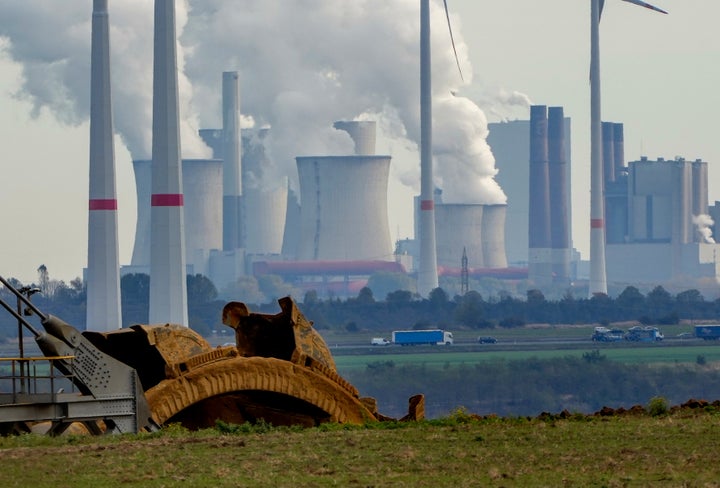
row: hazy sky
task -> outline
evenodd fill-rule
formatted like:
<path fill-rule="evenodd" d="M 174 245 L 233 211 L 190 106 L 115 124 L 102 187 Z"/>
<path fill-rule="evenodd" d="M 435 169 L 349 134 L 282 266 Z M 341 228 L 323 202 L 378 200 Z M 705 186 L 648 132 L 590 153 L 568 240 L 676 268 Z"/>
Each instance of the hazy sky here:
<path fill-rule="evenodd" d="M 220 126 L 219 95 L 221 70 L 240 70 L 242 108 L 259 125 L 271 123 L 276 137 L 277 173 L 293 168 L 291 153 L 336 152 L 347 146 L 329 126 L 336 118 L 383 113 L 385 134 L 377 151 L 393 155 L 390 216 L 392 238 L 412 236 L 411 197 L 417 189 L 414 148 L 417 83 L 415 67 L 418 0 L 201 0 L 178 2 L 184 54 L 183 102 L 185 125 L 182 150 L 187 157 L 204 152 L 191 133 L 197 127 Z M 0 274 L 35 281 L 39 264 L 47 265 L 51 278 L 68 280 L 81 275 L 87 256 L 89 49 L 91 0 L 64 0 L 61 12 L 48 0 L 0 0 L 0 146 L 2 153 L 0 188 L 4 234 L 0 250 Z M 491 195 L 495 190 L 488 182 L 493 162 L 483 146 L 474 143 L 466 155 L 451 154 L 450 147 L 482 136 L 484 121 L 529 117 L 526 107 L 510 104 L 514 91 L 527 96 L 533 103 L 564 106 L 573 123 L 573 241 L 586 259 L 589 245 L 589 0 L 502 1 L 448 0 L 466 82 L 463 86 L 449 54 L 449 43 L 438 0 L 433 17 L 434 86 L 437 92 L 436 116 L 444 121 L 436 139 L 439 161 L 439 176 L 447 187 L 458 167 L 466 162 L 475 182 Z M 710 200 L 720 199 L 718 129 L 720 71 L 717 67 L 720 44 L 715 25 L 720 15 L 720 2 L 709 0 L 656 0 L 671 15 L 661 15 L 618 0 L 607 0 L 601 28 L 603 119 L 625 123 L 625 159 L 682 157 L 709 161 Z M 130 263 L 135 227 L 135 194 L 131 157 L 148 157 L 150 106 L 151 63 L 152 11 L 150 0 L 110 0 L 115 126 L 124 136 L 116 140 L 121 264 Z M 306 126 L 301 145 L 287 135 L 301 120 Z M 446 96 L 450 89 L 476 102 L 485 115 L 473 105 Z"/>

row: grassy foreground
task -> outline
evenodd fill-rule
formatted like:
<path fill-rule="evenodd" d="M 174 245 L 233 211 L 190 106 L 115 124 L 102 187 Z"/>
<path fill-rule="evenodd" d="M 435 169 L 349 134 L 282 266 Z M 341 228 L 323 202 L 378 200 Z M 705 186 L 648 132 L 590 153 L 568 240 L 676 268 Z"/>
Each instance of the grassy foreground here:
<path fill-rule="evenodd" d="M 710 407 L 674 409 L 669 413 L 653 416 L 643 412 L 611 416 L 558 415 L 535 418 L 478 418 L 459 411 L 445 419 L 413 423 L 384 423 L 356 427 L 331 425 L 310 429 L 273 428 L 268 426 L 225 426 L 193 433 L 173 426 L 158 433 L 128 436 L 48 438 L 30 435 L 0 439 L 0 487 L 110 487 L 127 486 L 160 487 L 184 486 L 201 487 L 319 487 L 328 486 L 357 487 L 602 486 L 673 486 L 703 487 L 720 486 L 720 409 Z"/>

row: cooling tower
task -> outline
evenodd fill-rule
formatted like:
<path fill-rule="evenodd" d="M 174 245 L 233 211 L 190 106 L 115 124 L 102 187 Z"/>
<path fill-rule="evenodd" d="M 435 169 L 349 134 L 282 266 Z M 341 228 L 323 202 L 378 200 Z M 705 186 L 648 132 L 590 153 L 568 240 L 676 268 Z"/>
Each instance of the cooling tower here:
<path fill-rule="evenodd" d="M 467 254 L 468 266 L 475 268 L 481 268 L 486 266 L 484 256 L 482 242 L 483 212 L 484 206 L 480 204 L 436 204 L 435 209 L 437 240 L 437 255 L 438 265 L 442 267 L 455 268 L 460 267 L 464 248 Z"/>
<path fill-rule="evenodd" d="M 421 175 L 420 230 L 420 256 L 418 270 L 417 290 L 421 296 L 427 297 L 432 290 L 438 287 L 435 222 L 433 194 L 434 187 L 433 176 L 432 149 L 432 108 L 430 10 L 429 0 L 421 0 L 421 23 L 420 56 L 421 60 L 420 87 L 420 153 Z"/>
<path fill-rule="evenodd" d="M 109 30 L 107 0 L 94 0 L 92 16 L 90 139 L 89 158 L 89 194 L 87 292 L 86 329 L 102 332 L 122 328 L 121 310 L 116 187 L 112 111 L 111 100 Z"/>
<path fill-rule="evenodd" d="M 223 135 L 223 220 L 222 224 L 223 234 L 223 250 L 228 251 L 243 247 L 242 216 L 241 196 L 242 192 L 241 155 L 240 112 L 239 72 L 224 72 L 222 78 Z"/>
<path fill-rule="evenodd" d="M 180 148 L 175 20 L 175 0 L 155 0 L 154 19 L 153 104 L 152 145 L 150 284 L 149 323 L 173 323 L 188 326 L 183 206 L 182 173 L 180 158 Z"/>
<path fill-rule="evenodd" d="M 375 155 L 376 145 L 376 121 L 338 121 L 333 124 L 333 127 L 339 130 L 343 130 L 349 134 L 354 143 L 355 150 L 354 154 L 359 155 Z"/>
<path fill-rule="evenodd" d="M 615 182 L 615 165 L 614 134 L 614 123 L 610 122 L 602 122 L 602 154 L 604 182 Z"/>
<path fill-rule="evenodd" d="M 388 220 L 387 197 L 390 156 L 329 156 L 325 157 L 296 157 L 299 178 L 301 207 L 300 218 L 300 231 L 296 259 L 300 261 L 315 260 L 393 260 Z"/>
<path fill-rule="evenodd" d="M 210 250 L 222 248 L 222 206 L 223 162 L 218 160 L 188 159 L 182 161 L 182 173 L 184 193 L 184 219 L 186 223 L 185 242 L 185 260 L 192 273 L 208 275 L 208 254 Z M 133 266 L 144 267 L 150 264 L 151 209 L 150 205 L 151 199 L 150 193 L 152 165 L 150 160 L 134 160 L 133 164 L 135 176 L 137 200 L 137 219 L 132 261 Z"/>
<path fill-rule="evenodd" d="M 554 281 L 561 283 L 570 283 L 570 242 L 568 226 L 569 219 L 567 185 L 567 171 L 564 112 L 562 107 L 549 107 L 548 112 L 548 167 L 550 215 L 551 261 Z"/>
<path fill-rule="evenodd" d="M 247 217 L 252 216 L 252 222 L 248 221 L 248 226 L 245 245 L 246 253 L 251 254 L 280 254 L 282 250 L 285 221 L 287 209 L 288 190 L 287 184 L 274 190 L 248 189 L 243 197 L 245 210 Z"/>
<path fill-rule="evenodd" d="M 484 266 L 486 268 L 507 268 L 508 264 L 505 247 L 505 225 L 507 209 L 507 205 L 485 205 L 483 209 L 481 237 Z"/>
<path fill-rule="evenodd" d="M 548 166 L 548 131 L 547 108 L 543 105 L 535 105 L 531 107 L 530 130 L 530 163 L 529 186 L 529 227 L 528 231 L 529 251 L 529 275 L 531 280 L 538 284 L 548 284 L 552 279 L 550 219 L 549 177 Z"/>

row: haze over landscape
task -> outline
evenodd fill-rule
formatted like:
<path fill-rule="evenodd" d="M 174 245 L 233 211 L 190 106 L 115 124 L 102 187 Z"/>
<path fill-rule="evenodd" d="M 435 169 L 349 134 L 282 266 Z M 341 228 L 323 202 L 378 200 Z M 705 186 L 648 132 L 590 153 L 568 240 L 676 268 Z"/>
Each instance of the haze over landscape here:
<path fill-rule="evenodd" d="M 210 155 L 195 134 L 196 129 L 220 127 L 220 73 L 231 69 L 241 72 L 241 107 L 249 123 L 273 126 L 275 167 L 261 184 L 277 184 L 281 175 L 292 175 L 295 155 L 349 153 L 351 143 L 331 126 L 339 118 L 380 117 L 378 152 L 393 155 L 389 221 L 393 238 L 412 237 L 412 196 L 418 192 L 417 122 L 419 2 L 413 0 L 342 2 L 323 0 L 278 3 L 265 1 L 193 0 L 178 3 L 180 41 L 184 58 L 181 94 L 184 123 L 182 145 L 185 158 Z M 35 281 L 37 266 L 45 263 L 52 278 L 70 280 L 81 274 L 87 258 L 88 130 L 90 21 L 91 1 L 63 1 L 63 10 L 47 10 L 47 2 L 0 0 L 0 127 L 4 160 L 0 192 L 6 238 L 0 252 L 0 274 Z M 486 121 L 528 119 L 527 102 L 565 106 L 565 114 L 573 119 L 573 242 L 587 259 L 589 230 L 589 1 L 552 0 L 481 3 L 471 0 L 450 0 L 449 8 L 465 83 L 458 76 L 440 3 L 433 3 L 436 174 L 450 199 L 482 198 L 484 203 L 495 203 L 505 197 L 491 179 L 494 162 L 483 140 Z M 716 140 L 720 71 L 715 67 L 720 41 L 713 33 L 720 6 L 712 1 L 679 2 L 663 1 L 667 17 L 618 1 L 606 1 L 602 27 L 603 119 L 625 123 L 626 159 L 684 156 L 709 162 L 710 202 L 720 198 L 716 165 L 720 155 Z M 130 262 L 135 224 L 135 187 L 130 160 L 150 156 L 152 10 L 150 1 L 110 2 L 115 128 L 122 136 L 116 143 L 121 264 Z M 453 183 L 459 179 L 476 183 L 477 187 Z M 449 149 L 460 146 L 470 158 Z M 475 101 L 482 111 L 462 97 Z"/>

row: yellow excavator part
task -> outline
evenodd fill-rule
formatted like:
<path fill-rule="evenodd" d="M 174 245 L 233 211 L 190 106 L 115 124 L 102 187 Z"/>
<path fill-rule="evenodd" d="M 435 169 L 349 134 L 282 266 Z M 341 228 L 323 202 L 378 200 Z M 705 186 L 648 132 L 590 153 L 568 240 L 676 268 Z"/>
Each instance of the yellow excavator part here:
<path fill-rule="evenodd" d="M 275 358 L 253 357 L 237 357 L 199 365 L 181 376 L 163 381 L 145 393 L 154 420 L 160 425 L 177 421 L 190 428 L 202 428 L 214 425 L 216 418 L 231 423 L 255 422 L 261 420 L 276 425 L 299 425 L 313 426 L 323 422 L 360 423 L 377 419 L 376 415 L 368 409 L 363 401 L 346 388 L 316 370 Z"/>

